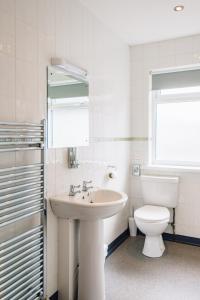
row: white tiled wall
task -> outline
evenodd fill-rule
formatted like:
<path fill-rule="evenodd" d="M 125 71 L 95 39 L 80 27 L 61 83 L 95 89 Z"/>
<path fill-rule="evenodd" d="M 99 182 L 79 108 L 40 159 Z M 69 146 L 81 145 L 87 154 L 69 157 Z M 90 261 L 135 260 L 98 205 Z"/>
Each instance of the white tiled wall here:
<path fill-rule="evenodd" d="M 154 43 L 135 46 L 131 47 L 131 88 L 132 110 L 132 135 L 136 137 L 148 137 L 148 104 L 149 82 L 149 71 L 162 68 L 184 66 L 200 63 L 200 35 L 193 36 Z M 180 188 L 179 203 L 176 212 L 176 233 L 179 234 L 200 238 L 200 220 L 199 216 L 200 206 L 200 172 L 185 171 L 183 172 L 177 171 L 151 170 L 146 168 L 148 160 L 148 141 L 136 141 L 132 143 L 131 162 L 136 161 L 141 163 L 144 169 L 143 172 L 165 174 L 177 174 L 180 178 Z M 131 193 L 134 207 L 139 207 L 142 203 L 140 181 L 138 177 L 132 177 L 131 184 Z"/>
<path fill-rule="evenodd" d="M 46 68 L 52 56 L 60 56 L 88 70 L 90 78 L 90 98 L 91 102 L 90 131 L 92 137 L 101 137 L 130 136 L 130 130 L 129 67 L 129 48 L 102 24 L 83 6 L 76 0 L 0 0 L 0 106 L 0 120 L 34 121 L 38 122 L 45 116 L 46 102 Z M 68 170 L 67 165 L 67 150 L 48 150 L 48 196 L 68 191 L 70 183 L 77 184 L 84 180 L 92 179 L 94 184 L 111 187 L 128 192 L 129 168 L 129 142 L 106 142 L 104 143 L 93 143 L 87 148 L 79 149 L 79 158 L 83 162 L 78 170 Z M 57 221 L 48 207 L 48 295 L 54 293 L 57 289 Z M 105 221 L 105 242 L 109 243 L 127 228 L 127 222 L 128 208 L 113 219 Z M 34 152 L 30 155 L 26 154 L 19 155 L 9 155 L 1 156 L 1 165 L 7 165 L 16 160 L 18 163 L 27 162 L 33 158 Z M 106 164 L 115 164 L 118 170 L 118 178 L 109 184 L 105 179 Z M 26 227 L 22 224 L 21 229 Z"/>

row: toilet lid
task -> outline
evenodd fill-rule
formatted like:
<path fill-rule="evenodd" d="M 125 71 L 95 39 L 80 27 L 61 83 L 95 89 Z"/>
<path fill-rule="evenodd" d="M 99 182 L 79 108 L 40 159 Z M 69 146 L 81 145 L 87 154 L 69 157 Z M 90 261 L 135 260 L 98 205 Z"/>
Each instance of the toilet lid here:
<path fill-rule="evenodd" d="M 135 217 L 144 221 L 145 222 L 157 222 L 162 221 L 169 220 L 170 215 L 169 210 L 165 207 L 155 206 L 147 205 L 137 209 L 134 214 Z"/>

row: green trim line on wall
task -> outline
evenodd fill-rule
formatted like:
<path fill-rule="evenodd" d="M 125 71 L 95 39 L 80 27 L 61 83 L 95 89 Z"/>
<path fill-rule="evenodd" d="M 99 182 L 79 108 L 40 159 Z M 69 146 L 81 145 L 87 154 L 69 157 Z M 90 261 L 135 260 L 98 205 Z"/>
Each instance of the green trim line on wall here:
<path fill-rule="evenodd" d="M 141 142 L 150 140 L 147 138 L 149 137 L 90 137 L 90 142 L 113 142 L 126 141 L 130 142 L 131 141 L 136 141 Z"/>

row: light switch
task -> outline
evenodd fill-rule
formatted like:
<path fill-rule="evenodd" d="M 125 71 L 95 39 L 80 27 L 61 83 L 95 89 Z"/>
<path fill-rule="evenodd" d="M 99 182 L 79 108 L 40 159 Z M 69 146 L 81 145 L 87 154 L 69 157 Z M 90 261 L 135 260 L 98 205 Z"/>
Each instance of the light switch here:
<path fill-rule="evenodd" d="M 139 164 L 133 164 L 132 172 L 134 176 L 140 176 L 141 170 L 141 165 Z"/>

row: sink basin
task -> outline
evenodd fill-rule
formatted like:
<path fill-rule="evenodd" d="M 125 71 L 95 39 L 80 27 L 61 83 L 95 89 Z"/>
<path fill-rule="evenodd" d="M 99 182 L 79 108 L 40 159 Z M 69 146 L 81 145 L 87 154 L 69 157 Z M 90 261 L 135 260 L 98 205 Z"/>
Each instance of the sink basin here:
<path fill-rule="evenodd" d="M 118 213 L 125 205 L 128 198 L 125 193 L 115 191 L 107 189 L 96 189 L 88 193 L 83 192 L 74 196 L 69 196 L 66 194 L 56 196 L 50 199 L 52 210 L 57 217 L 63 219 L 80 219 L 79 253 L 78 299 L 79 300 L 105 300 L 104 257 L 104 234 L 103 219 L 110 217 Z M 67 295 L 63 295 L 63 299 L 68 299 Z M 61 232 L 65 232 L 64 228 L 60 228 Z M 66 239 L 66 235 L 63 233 L 63 239 Z M 64 245 L 68 244 L 65 240 Z"/>
<path fill-rule="evenodd" d="M 55 215 L 60 218 L 66 218 L 83 220 L 87 220 L 104 219 L 112 216 L 118 213 L 122 209 L 125 204 L 127 200 L 127 195 L 123 193 L 111 190 L 105 189 L 99 189 L 93 191 L 89 193 L 83 192 L 80 194 L 76 194 L 76 196 L 69 196 L 66 194 L 60 195 L 50 199 L 52 209 Z"/>

